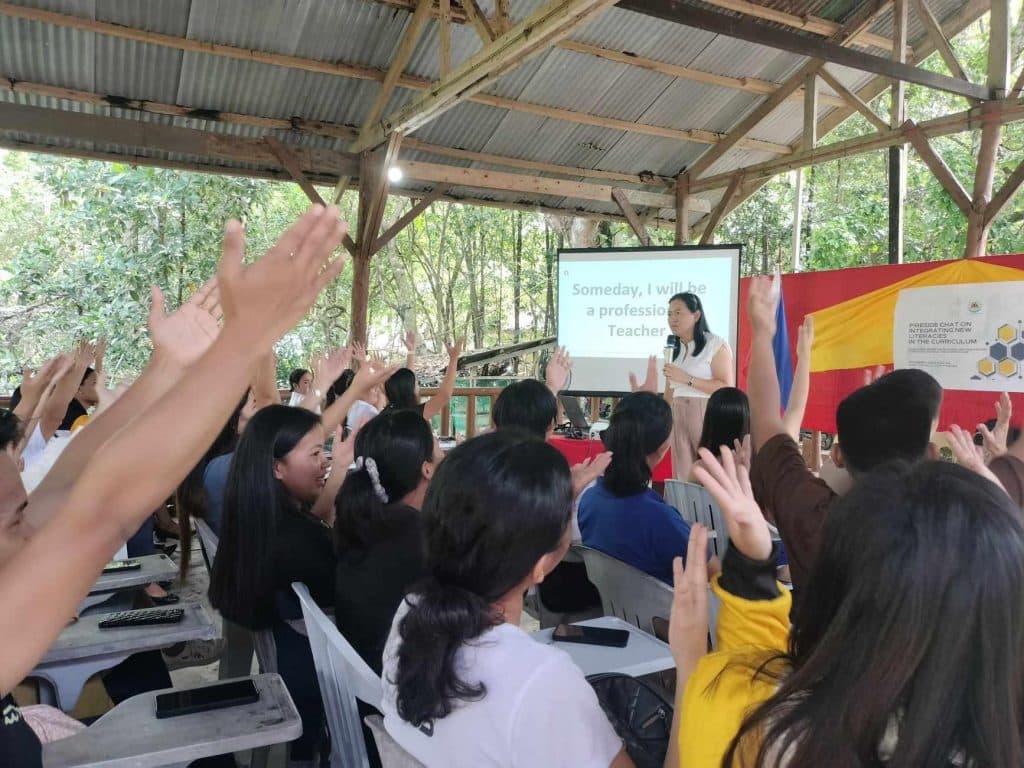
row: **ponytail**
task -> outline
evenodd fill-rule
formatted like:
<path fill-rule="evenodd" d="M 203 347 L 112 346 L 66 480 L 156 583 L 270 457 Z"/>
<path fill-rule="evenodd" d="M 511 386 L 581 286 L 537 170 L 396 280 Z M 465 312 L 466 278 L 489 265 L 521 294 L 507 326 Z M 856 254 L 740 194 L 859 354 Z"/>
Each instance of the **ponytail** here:
<path fill-rule="evenodd" d="M 369 548 L 379 537 L 389 535 L 396 523 L 388 513 L 389 508 L 398 504 L 421 484 L 423 464 L 433 460 L 434 440 L 430 426 L 419 414 L 412 411 L 388 410 L 369 421 L 356 435 L 354 449 L 357 456 L 340 489 L 335 502 L 335 543 L 338 551 Z"/>
<path fill-rule="evenodd" d="M 640 493 L 647 488 L 653 474 L 646 459 L 661 447 L 671 434 L 672 424 L 671 409 L 662 397 L 652 393 L 638 392 L 627 396 L 619 402 L 611 418 L 609 428 L 602 433 L 602 440 L 606 448 L 612 452 L 612 460 L 604 475 L 604 486 L 616 496 L 627 496 Z"/>
<path fill-rule="evenodd" d="M 397 676 L 393 683 L 398 688 L 397 711 L 402 719 L 416 727 L 450 715 L 455 700 L 470 701 L 479 700 L 487 693 L 484 683 L 467 683 L 460 678 L 456 669 L 456 654 L 463 645 L 501 622 L 486 599 L 471 591 L 453 586 L 443 586 L 429 578 L 415 596 L 406 600 L 409 610 L 400 622 L 401 643 L 397 656 Z"/>
<path fill-rule="evenodd" d="M 418 728 L 450 714 L 457 701 L 475 701 L 486 695 L 486 689 L 471 672 L 463 679 L 457 665 L 459 650 L 505 619 L 493 609 L 496 602 L 522 586 L 541 557 L 558 551 L 565 540 L 571 514 L 571 480 L 567 461 L 557 450 L 523 430 L 511 428 L 485 434 L 456 447 L 440 466 L 427 491 L 423 513 L 428 578 L 406 599 L 408 611 L 398 623 L 399 644 L 392 683 L 396 688 L 396 708 L 400 718 Z"/>

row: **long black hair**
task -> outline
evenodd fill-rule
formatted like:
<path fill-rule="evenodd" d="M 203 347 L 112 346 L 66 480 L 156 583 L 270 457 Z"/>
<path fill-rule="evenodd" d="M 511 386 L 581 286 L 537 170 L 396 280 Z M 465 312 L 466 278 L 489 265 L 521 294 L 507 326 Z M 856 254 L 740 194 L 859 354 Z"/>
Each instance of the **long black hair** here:
<path fill-rule="evenodd" d="M 569 466 L 561 452 L 520 430 L 510 429 L 484 434 L 454 449 L 445 459 L 428 488 L 423 511 L 428 577 L 408 600 L 409 610 L 399 623 L 400 644 L 394 683 L 397 688 L 397 712 L 402 719 L 416 726 L 450 715 L 457 700 L 470 701 L 486 696 L 486 688 L 471 675 L 461 678 L 454 662 L 459 648 L 504 620 L 493 608 L 494 603 L 524 582 L 542 555 L 558 550 L 570 520 L 572 491 Z"/>
<path fill-rule="evenodd" d="M 1019 511 L 999 487 L 961 467 L 940 462 L 924 462 L 910 468 L 889 466 L 862 477 L 850 492 L 831 507 L 821 537 L 823 544 L 794 620 L 787 660 L 791 669 L 774 696 L 748 716 L 722 762 L 729 767 L 739 755 L 757 752 L 756 767 L 778 766 L 784 754 L 786 768 L 886 766 L 1021 766 L 1024 687 L 1024 534 Z"/>
<path fill-rule="evenodd" d="M 714 392 L 709 398 L 706 408 L 701 435 L 698 448 L 707 448 L 718 458 L 721 446 L 726 446 L 732 449 L 735 440 L 741 440 L 750 433 L 750 412 L 748 396 L 741 390 L 734 387 L 722 387 Z"/>
<path fill-rule="evenodd" d="M 604 475 L 604 486 L 616 496 L 627 496 L 639 493 L 646 489 L 653 475 L 646 458 L 656 452 L 668 439 L 672 429 L 672 413 L 670 407 L 661 396 L 647 392 L 637 392 L 626 396 L 619 401 L 611 416 L 608 427 L 601 435 L 605 448 L 613 453 L 612 460 Z"/>
<path fill-rule="evenodd" d="M 701 312 L 695 323 L 693 330 L 694 355 L 699 355 L 706 344 L 706 337 L 710 330 L 704 309 L 701 300 L 696 294 L 688 292 L 674 294 L 669 300 L 669 304 L 674 301 L 681 301 L 691 313 Z M 677 359 L 682 350 L 677 349 L 673 359 Z"/>
<path fill-rule="evenodd" d="M 252 417 L 237 445 L 228 475 L 218 550 L 210 580 L 209 596 L 212 605 L 229 620 L 251 629 L 260 629 L 270 625 L 275 615 L 271 564 L 272 548 L 279 514 L 297 510 L 300 505 L 274 475 L 274 462 L 285 457 L 313 429 L 320 425 L 320 418 L 309 410 L 279 405 L 272 405 L 262 409 Z"/>
<path fill-rule="evenodd" d="M 351 369 L 345 369 L 337 379 L 332 384 L 328 389 L 325 396 L 325 403 L 326 407 L 332 405 L 334 401 L 342 396 L 350 386 L 355 376 L 355 372 Z"/>
<path fill-rule="evenodd" d="M 179 570 L 181 579 L 186 578 L 190 567 L 192 534 L 190 521 L 192 517 L 205 519 L 208 502 L 204 485 L 204 473 L 210 461 L 217 457 L 234 451 L 239 438 L 238 427 L 241 413 L 248 401 L 249 395 L 248 390 L 230 416 L 219 434 L 203 456 L 179 485 L 174 494 L 174 503 L 180 534 L 180 559 Z"/>
<path fill-rule="evenodd" d="M 388 509 L 419 486 L 424 463 L 432 460 L 434 452 L 434 438 L 429 424 L 417 412 L 406 410 L 389 410 L 375 417 L 365 424 L 356 435 L 354 449 L 357 462 L 362 458 L 362 465 L 348 473 L 336 498 L 335 541 L 338 551 L 369 547 L 377 537 L 389 534 L 393 524 L 388 515 Z M 379 486 L 375 486 L 373 474 L 375 472 Z M 374 462 L 372 469 L 365 463 L 370 460 Z"/>
<path fill-rule="evenodd" d="M 391 375 L 384 384 L 384 389 L 388 402 L 388 407 L 394 409 L 417 409 L 420 404 L 416 392 L 416 378 L 414 372 L 408 368 L 400 368 Z"/>

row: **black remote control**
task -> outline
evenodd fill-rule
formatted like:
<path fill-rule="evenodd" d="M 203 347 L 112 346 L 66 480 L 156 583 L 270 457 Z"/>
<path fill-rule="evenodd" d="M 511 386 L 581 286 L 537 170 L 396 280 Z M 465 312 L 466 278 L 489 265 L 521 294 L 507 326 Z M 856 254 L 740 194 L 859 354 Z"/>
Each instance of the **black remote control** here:
<path fill-rule="evenodd" d="M 179 623 L 184 617 L 184 608 L 156 608 L 154 609 L 143 609 L 123 611 L 111 613 L 97 625 L 102 629 Z"/>

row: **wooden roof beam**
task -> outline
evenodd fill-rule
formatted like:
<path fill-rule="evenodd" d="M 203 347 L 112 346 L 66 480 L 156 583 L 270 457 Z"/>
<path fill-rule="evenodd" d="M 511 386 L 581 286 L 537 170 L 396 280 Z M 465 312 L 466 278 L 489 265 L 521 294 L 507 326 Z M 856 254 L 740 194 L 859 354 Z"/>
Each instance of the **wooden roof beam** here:
<path fill-rule="evenodd" d="M 222 123 L 245 125 L 306 135 L 322 136 L 350 140 L 359 135 L 355 128 L 323 121 L 309 121 L 298 118 L 284 119 L 270 118 L 142 100 L 131 99 L 22 81 L 0 80 L 0 89 L 62 99 L 104 108 L 115 107 L 120 109 Z M 436 155 L 538 172 L 597 179 L 621 183 L 668 188 L 672 186 L 672 180 L 651 175 L 599 170 L 532 161 L 438 145 L 406 137 L 403 142 L 404 147 Z M 342 194 L 352 180 L 350 176 L 341 189 Z M 336 186 L 334 197 L 341 199 Z M 341 176 L 339 183 L 346 178 Z"/>
<path fill-rule="evenodd" d="M 480 91 L 536 54 L 544 50 L 611 6 L 616 0 L 554 0 L 484 47 L 413 103 L 362 132 L 353 149 L 362 150 L 375 146 L 383 141 L 393 132 L 406 133 L 413 131 Z"/>
<path fill-rule="evenodd" d="M 837 92 L 845 104 L 859 112 L 878 130 L 885 130 L 889 128 L 888 123 L 875 113 L 873 109 L 864 102 L 830 73 L 826 67 L 822 67 L 817 73 L 831 88 Z"/>
<path fill-rule="evenodd" d="M 0 14 L 32 21 L 101 34 L 174 49 L 348 78 L 383 81 L 387 73 L 377 68 L 345 63 L 328 62 L 213 43 L 136 29 L 130 27 L 0 2 Z M 679 129 L 609 118 L 505 98 L 487 93 L 477 93 L 468 100 L 497 108 L 581 124 L 704 144 L 716 144 L 722 140 L 723 134 L 697 129 Z M 748 148 L 778 154 L 788 154 L 791 150 L 787 145 L 749 139 L 739 144 Z M 402 74 L 398 80 L 398 87 L 426 92 L 437 85 L 429 80 Z M 296 118 L 295 122 L 311 126 L 314 122 Z M 271 122 L 272 118 L 257 118 Z"/>
<path fill-rule="evenodd" d="M 743 171 L 734 173 L 723 195 L 718 204 L 710 215 L 708 221 L 705 226 L 699 242 L 702 246 L 710 243 L 718 226 L 730 210 L 729 205 L 734 198 L 743 181 Z"/>
<path fill-rule="evenodd" d="M 431 205 L 448 193 L 449 185 L 440 185 L 413 204 L 409 211 L 404 214 L 375 239 L 371 248 L 371 255 L 374 255 L 383 248 Z"/>
<path fill-rule="evenodd" d="M 965 71 L 959 62 L 949 42 L 938 21 L 927 4 L 927 0 L 912 0 L 915 13 L 925 29 L 933 45 L 953 76 L 968 81 L 969 79 Z"/>
<path fill-rule="evenodd" d="M 918 68 L 912 65 L 848 48 L 838 43 L 776 28 L 748 18 L 730 16 L 683 3 L 679 0 L 621 0 L 619 7 L 710 32 L 875 74 L 971 98 L 984 100 L 992 98 L 992 88 Z"/>
<path fill-rule="evenodd" d="M 955 204 L 966 216 L 970 214 L 972 207 L 971 200 L 963 186 L 955 176 L 941 157 L 932 147 L 920 129 L 912 120 L 907 120 L 903 126 L 905 134 L 925 164 L 940 183 Z"/>
<path fill-rule="evenodd" d="M 651 239 L 644 223 L 622 190 L 612 190 L 611 197 L 622 212 L 634 233 L 644 247 L 649 247 L 651 243 Z"/>

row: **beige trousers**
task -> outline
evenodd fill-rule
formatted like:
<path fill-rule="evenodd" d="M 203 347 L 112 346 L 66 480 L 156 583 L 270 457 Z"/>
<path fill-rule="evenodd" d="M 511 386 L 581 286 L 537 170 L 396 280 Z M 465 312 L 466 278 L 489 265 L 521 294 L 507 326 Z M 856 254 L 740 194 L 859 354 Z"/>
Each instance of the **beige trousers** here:
<path fill-rule="evenodd" d="M 689 481 L 691 468 L 697 457 L 697 449 L 703 428 L 704 417 L 708 400 L 704 398 L 679 397 L 672 400 L 673 426 L 671 441 L 673 475 L 676 480 Z"/>

